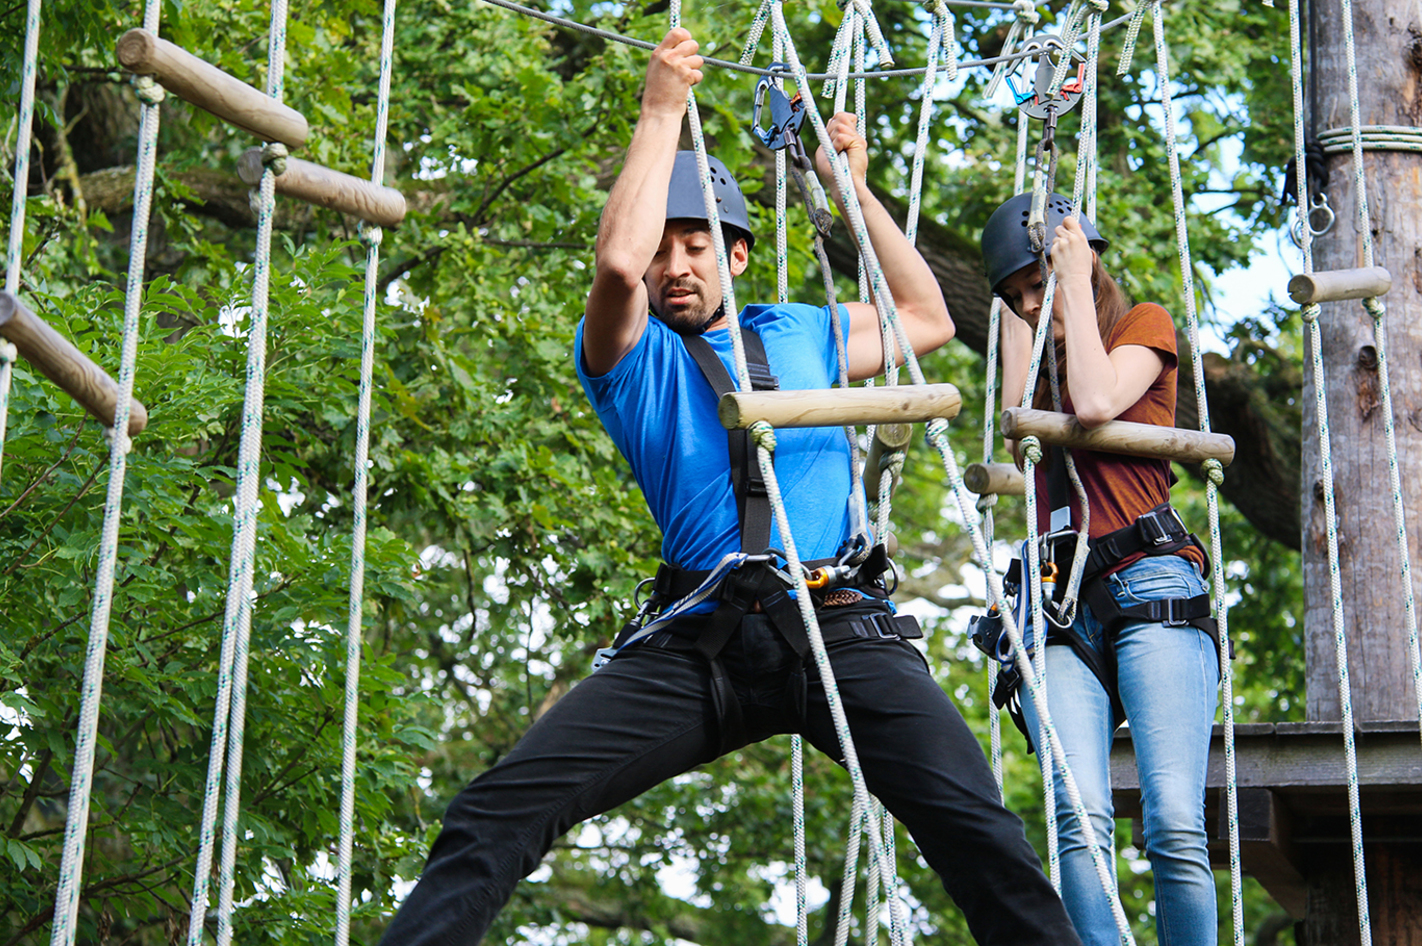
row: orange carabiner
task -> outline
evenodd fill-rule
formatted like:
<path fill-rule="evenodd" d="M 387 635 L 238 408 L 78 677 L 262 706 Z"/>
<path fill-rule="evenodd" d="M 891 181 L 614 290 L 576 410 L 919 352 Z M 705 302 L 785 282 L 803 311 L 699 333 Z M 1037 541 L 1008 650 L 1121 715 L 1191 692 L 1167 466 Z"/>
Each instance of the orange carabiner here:
<path fill-rule="evenodd" d="M 829 584 L 831 577 L 831 573 L 829 569 L 822 567 L 814 570 L 809 574 L 806 580 L 807 587 L 812 590 L 818 590 L 824 588 Z"/>

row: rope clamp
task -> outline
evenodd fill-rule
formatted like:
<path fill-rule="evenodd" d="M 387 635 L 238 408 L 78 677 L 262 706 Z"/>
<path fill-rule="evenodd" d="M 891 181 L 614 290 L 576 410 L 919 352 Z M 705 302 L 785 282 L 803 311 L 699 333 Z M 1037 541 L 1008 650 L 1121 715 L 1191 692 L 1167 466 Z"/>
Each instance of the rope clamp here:
<path fill-rule="evenodd" d="M 785 63 L 770 64 L 769 73 L 758 81 L 755 93 L 751 131 L 771 151 L 788 151 L 788 163 L 813 225 L 822 237 L 830 236 L 833 223 L 833 214 L 823 187 L 819 181 L 799 133 L 807 115 L 800 93 L 790 98 L 773 82 L 779 74 L 790 72 Z M 770 128 L 761 128 L 761 118 L 767 97 L 770 103 Z"/>

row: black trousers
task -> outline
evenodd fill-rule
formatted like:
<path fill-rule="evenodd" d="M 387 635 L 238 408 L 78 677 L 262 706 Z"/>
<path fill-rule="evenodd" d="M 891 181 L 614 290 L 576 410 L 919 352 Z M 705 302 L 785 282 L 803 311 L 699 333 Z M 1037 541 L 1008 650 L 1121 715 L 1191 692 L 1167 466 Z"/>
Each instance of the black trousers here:
<path fill-rule="evenodd" d="M 421 879 L 380 941 L 386 946 L 467 946 L 478 942 L 521 878 L 534 871 L 555 840 L 581 821 L 608 811 L 663 781 L 716 758 L 721 746 L 707 666 L 699 656 L 644 643 L 629 649 L 575 687 L 534 724 L 508 755 L 462 790 L 451 803 Z M 1045 876 L 1017 818 L 1003 807 L 981 748 L 951 701 L 932 678 L 919 651 L 902 639 L 854 639 L 830 646 L 831 661 L 868 787 L 904 825 L 959 907 L 979 944 L 1080 944 L 1062 905 Z M 747 616 L 721 655 L 745 714 L 747 743 L 795 730 L 837 761 L 843 759 L 822 686 L 811 657 L 802 719 L 790 684 L 803 664 L 766 618 Z"/>

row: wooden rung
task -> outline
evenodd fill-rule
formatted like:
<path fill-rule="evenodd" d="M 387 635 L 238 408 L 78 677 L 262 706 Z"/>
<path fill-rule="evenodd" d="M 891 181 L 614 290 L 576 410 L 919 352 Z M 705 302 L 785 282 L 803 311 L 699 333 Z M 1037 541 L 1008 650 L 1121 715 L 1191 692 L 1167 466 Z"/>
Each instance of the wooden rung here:
<path fill-rule="evenodd" d="M 1232 462 L 1235 451 L 1234 440 L 1227 435 L 1121 421 L 1111 421 L 1091 429 L 1081 426 L 1075 415 L 1019 408 L 1008 408 L 1002 413 L 1001 428 L 1005 438 L 1017 440 L 1036 435 L 1044 444 L 1193 463 L 1215 458 L 1227 467 Z"/>
<path fill-rule="evenodd" d="M 905 449 L 912 438 L 913 428 L 911 424 L 880 424 L 876 429 L 867 458 L 864 473 L 864 487 L 869 502 L 877 502 L 880 490 L 881 463 L 886 456 Z"/>
<path fill-rule="evenodd" d="M 406 211 L 406 203 L 401 191 L 299 159 L 287 157 L 285 171 L 274 179 L 277 193 L 357 217 L 381 226 L 394 227 L 402 221 Z M 243 152 L 238 164 L 239 177 L 250 186 L 259 185 L 263 173 L 262 152 L 258 147 Z"/>
<path fill-rule="evenodd" d="M 721 398 L 718 406 L 719 418 L 726 429 L 745 428 L 764 420 L 776 428 L 885 424 L 907 424 L 941 418 L 950 421 L 961 409 L 961 396 L 954 385 L 944 384 L 906 385 L 890 387 L 728 393 Z"/>
<path fill-rule="evenodd" d="M 1392 279 L 1387 269 L 1379 266 L 1365 268 L 1300 274 L 1289 279 L 1288 290 L 1291 298 L 1295 303 L 1304 304 L 1360 299 L 1384 295 L 1390 290 Z"/>
<path fill-rule="evenodd" d="M 0 292 L 0 334 L 13 343 L 20 354 L 106 426 L 113 425 L 120 388 L 111 377 L 71 343 L 10 293 Z M 128 430 L 130 436 L 138 435 L 146 426 L 148 417 L 144 405 L 135 398 L 131 402 Z"/>
<path fill-rule="evenodd" d="M 116 49 L 118 59 L 124 67 L 137 74 L 154 76 L 167 90 L 239 128 L 255 135 L 264 141 L 278 141 L 294 149 L 304 146 L 308 135 L 308 122 L 302 114 L 170 42 L 142 29 L 131 29 L 119 39 Z"/>
<path fill-rule="evenodd" d="M 1025 479 L 1022 473 L 1015 465 L 1008 463 L 975 463 L 967 466 L 963 473 L 963 483 L 968 490 L 979 495 L 995 494 L 1020 496 L 1025 494 Z"/>

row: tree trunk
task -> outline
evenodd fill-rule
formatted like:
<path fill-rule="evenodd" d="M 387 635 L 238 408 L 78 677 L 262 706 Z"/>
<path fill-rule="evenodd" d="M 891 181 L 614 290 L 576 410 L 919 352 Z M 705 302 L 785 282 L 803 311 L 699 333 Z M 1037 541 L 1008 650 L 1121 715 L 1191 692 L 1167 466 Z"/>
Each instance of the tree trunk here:
<path fill-rule="evenodd" d="M 1373 321 L 1358 301 L 1323 304 L 1318 324 L 1322 340 L 1339 538 L 1339 552 L 1353 710 L 1359 721 L 1416 719 L 1417 711 L 1411 673 L 1384 425 Z M 1422 154 L 1372 151 L 1363 154 L 1376 264 L 1392 272 L 1392 289 L 1387 295 L 1386 342 L 1401 480 L 1407 505 L 1409 541 L 1414 557 L 1422 545 L 1422 496 L 1415 488 L 1422 480 L 1422 258 Z M 1415 21 L 1417 6 L 1398 0 L 1359 0 L 1353 5 L 1362 125 L 1417 125 L 1422 118 L 1422 25 Z M 1321 462 L 1316 435 L 1315 384 L 1310 365 L 1305 381 L 1304 556 L 1309 720 L 1338 720 L 1341 715 L 1338 697 Z M 1345 46 L 1339 9 L 1332 3 L 1319 7 L 1319 41 L 1311 68 L 1318 99 L 1317 132 L 1350 126 Z M 1364 266 L 1361 240 L 1355 229 L 1356 199 L 1350 154 L 1330 155 L 1328 196 L 1338 218 L 1334 228 L 1315 242 L 1314 264 L 1318 271 Z"/>
<path fill-rule="evenodd" d="M 1322 344 L 1339 539 L 1339 560 L 1353 712 L 1357 721 L 1417 719 L 1392 499 L 1374 322 L 1357 301 L 1324 304 L 1317 326 Z M 1393 274 L 1384 324 L 1400 473 L 1412 556 L 1422 543 L 1422 303 L 1422 154 L 1370 151 L 1364 154 L 1365 181 L 1375 261 Z M 1361 125 L 1419 126 L 1422 115 L 1422 10 L 1405 0 L 1356 0 L 1353 7 Z M 1304 577 L 1307 654 L 1307 713 L 1310 720 L 1340 719 L 1321 459 L 1316 435 L 1315 378 L 1309 365 L 1305 383 L 1304 520 Z M 1384 944 L 1422 943 L 1422 860 L 1390 826 L 1401 819 L 1371 816 L 1366 851 L 1372 942 Z M 1309 882 L 1308 912 L 1301 931 L 1303 944 L 1360 942 L 1348 848 L 1340 843 L 1316 852 Z M 1313 10 L 1311 69 L 1314 133 L 1351 126 L 1345 39 L 1340 5 L 1330 0 Z M 1315 242 L 1314 264 L 1319 271 L 1365 266 L 1361 236 L 1355 226 L 1358 201 L 1350 154 L 1330 155 L 1328 197 L 1338 216 L 1334 228 Z"/>

